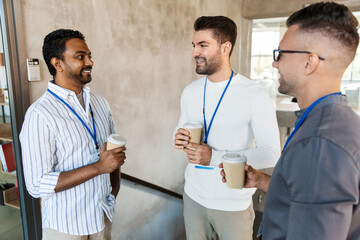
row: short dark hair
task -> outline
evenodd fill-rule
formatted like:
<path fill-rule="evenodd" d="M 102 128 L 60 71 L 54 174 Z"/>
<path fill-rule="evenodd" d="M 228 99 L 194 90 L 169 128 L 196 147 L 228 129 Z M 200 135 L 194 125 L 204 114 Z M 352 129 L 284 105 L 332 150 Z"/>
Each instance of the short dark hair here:
<path fill-rule="evenodd" d="M 228 40 L 232 45 L 232 49 L 231 47 L 230 55 L 231 55 L 233 48 L 234 48 L 237 36 L 237 27 L 234 21 L 227 17 L 223 16 L 204 16 L 197 18 L 197 19 L 194 24 L 194 29 L 195 31 L 206 30 L 212 30 L 213 32 L 213 36 L 220 44 L 224 43 Z"/>
<path fill-rule="evenodd" d="M 83 34 L 78 31 L 69 29 L 58 29 L 48 34 L 44 39 L 43 47 L 42 48 L 43 56 L 48 68 L 51 75 L 54 76 L 56 75 L 56 69 L 52 66 L 51 61 L 52 58 L 55 57 L 63 60 L 63 53 L 65 52 L 66 48 L 66 41 L 71 40 L 69 39 L 77 38 L 81 39 L 85 41 L 85 38 Z"/>
<path fill-rule="evenodd" d="M 324 35 L 329 37 L 335 39 L 355 54 L 359 43 L 359 35 L 357 29 L 359 24 L 356 18 L 346 6 L 332 2 L 321 2 L 312 4 L 292 14 L 287 20 L 287 27 L 291 27 L 293 25 L 299 25 L 299 29 L 306 32 L 319 32 Z"/>

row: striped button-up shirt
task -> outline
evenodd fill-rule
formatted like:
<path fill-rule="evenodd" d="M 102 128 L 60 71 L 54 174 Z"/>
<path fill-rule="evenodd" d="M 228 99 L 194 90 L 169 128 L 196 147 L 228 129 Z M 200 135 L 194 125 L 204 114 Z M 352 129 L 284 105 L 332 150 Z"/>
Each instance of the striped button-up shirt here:
<path fill-rule="evenodd" d="M 49 228 L 73 235 L 87 235 L 101 231 L 104 227 L 104 212 L 112 221 L 115 205 L 115 199 L 111 192 L 110 174 L 103 174 L 95 177 L 81 184 L 67 190 L 55 193 L 55 189 L 60 173 L 78 168 L 98 161 L 98 155 L 93 138 L 73 112 L 58 99 L 47 91 L 41 98 L 31 105 L 26 114 L 20 135 L 21 142 L 25 181 L 28 192 L 34 197 L 42 199 L 42 218 L 43 228 Z M 49 82 L 48 88 L 71 106 L 93 133 L 93 122 L 90 111 L 91 106 L 95 123 L 97 141 L 100 148 L 106 140 L 108 135 L 115 132 L 112 114 L 108 104 L 104 98 L 98 95 L 91 93 L 88 87 L 83 88 L 83 94 L 85 105 L 85 110 L 80 104 L 74 92 Z"/>

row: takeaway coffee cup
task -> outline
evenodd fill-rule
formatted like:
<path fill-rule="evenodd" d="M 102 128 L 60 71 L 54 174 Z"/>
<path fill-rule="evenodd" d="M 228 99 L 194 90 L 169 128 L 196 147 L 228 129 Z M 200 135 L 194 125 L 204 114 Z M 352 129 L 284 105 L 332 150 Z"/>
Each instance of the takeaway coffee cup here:
<path fill-rule="evenodd" d="M 222 156 L 223 161 L 223 165 L 226 177 L 226 183 L 228 188 L 236 189 L 240 189 L 243 188 L 245 180 L 245 169 L 244 169 L 246 161 L 247 160 L 246 156 L 238 153 L 226 153 L 226 154 Z"/>
<path fill-rule="evenodd" d="M 117 134 L 112 134 L 108 136 L 107 142 L 107 146 L 106 150 L 111 150 L 115 148 L 125 146 L 127 142 L 125 138 Z"/>
<path fill-rule="evenodd" d="M 200 143 L 202 130 L 202 124 L 199 122 L 192 121 L 184 124 L 183 128 L 188 131 L 190 132 L 189 137 L 190 138 L 189 141 L 190 142 L 198 144 Z"/>

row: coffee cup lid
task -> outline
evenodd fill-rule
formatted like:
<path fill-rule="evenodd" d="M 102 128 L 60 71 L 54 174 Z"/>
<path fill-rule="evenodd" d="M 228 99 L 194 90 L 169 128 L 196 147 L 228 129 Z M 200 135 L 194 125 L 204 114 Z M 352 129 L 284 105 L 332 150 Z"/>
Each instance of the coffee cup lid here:
<path fill-rule="evenodd" d="M 247 160 L 246 156 L 238 153 L 227 153 L 222 156 L 223 160 L 224 161 L 234 163 L 242 163 L 247 161 Z"/>
<path fill-rule="evenodd" d="M 110 134 L 108 137 L 108 141 L 110 141 L 114 143 L 114 144 L 121 145 L 125 145 L 127 142 L 127 140 L 123 137 L 118 134 Z"/>
<path fill-rule="evenodd" d="M 192 121 L 185 123 L 183 127 L 184 128 L 193 129 L 198 128 L 202 128 L 202 124 L 199 122 L 195 121 Z"/>

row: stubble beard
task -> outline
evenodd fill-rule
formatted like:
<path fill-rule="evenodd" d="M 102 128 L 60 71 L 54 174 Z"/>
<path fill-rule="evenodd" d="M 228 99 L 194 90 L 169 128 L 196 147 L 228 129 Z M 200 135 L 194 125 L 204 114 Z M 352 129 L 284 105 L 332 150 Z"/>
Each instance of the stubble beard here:
<path fill-rule="evenodd" d="M 208 61 L 206 58 L 202 57 L 196 57 L 195 60 L 198 59 L 203 59 L 204 61 L 204 66 L 196 66 L 196 68 L 195 70 L 197 74 L 204 75 L 211 75 L 215 73 L 219 70 L 221 66 L 221 62 L 220 57 L 221 56 L 217 55 L 213 57 L 208 59 Z"/>
<path fill-rule="evenodd" d="M 279 78 L 279 84 L 278 91 L 283 94 L 289 95 L 289 93 L 294 87 L 292 83 L 291 85 L 288 81 L 287 83 L 281 75 Z"/>

